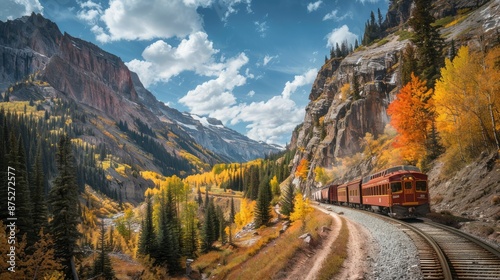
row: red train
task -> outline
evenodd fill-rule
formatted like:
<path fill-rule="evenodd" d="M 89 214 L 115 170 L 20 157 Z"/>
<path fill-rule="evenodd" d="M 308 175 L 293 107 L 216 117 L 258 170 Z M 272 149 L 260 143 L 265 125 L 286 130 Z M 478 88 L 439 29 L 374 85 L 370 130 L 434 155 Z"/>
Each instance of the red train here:
<path fill-rule="evenodd" d="M 365 209 L 371 209 L 385 213 L 396 218 L 405 218 L 419 216 L 423 216 L 430 211 L 427 179 L 427 175 L 422 173 L 416 166 L 403 165 L 394 167 L 339 185 L 331 184 L 324 188 L 313 193 L 313 197 L 315 200 L 327 203 L 343 205 Z"/>

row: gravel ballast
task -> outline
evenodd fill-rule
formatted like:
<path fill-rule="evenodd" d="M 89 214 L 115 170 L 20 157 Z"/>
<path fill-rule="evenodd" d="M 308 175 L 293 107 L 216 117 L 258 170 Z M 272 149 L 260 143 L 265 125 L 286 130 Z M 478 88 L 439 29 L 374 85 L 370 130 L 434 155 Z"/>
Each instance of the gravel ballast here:
<path fill-rule="evenodd" d="M 339 207 L 326 204 L 320 204 L 325 208 L 330 207 L 331 211 L 338 213 L 343 213 L 343 216 L 363 226 L 370 232 L 375 250 L 370 256 L 372 265 L 370 275 L 375 279 L 383 280 L 390 279 L 423 279 L 419 264 L 418 252 L 413 242 L 404 232 L 392 225 L 382 220 L 367 214 L 344 207 Z"/>

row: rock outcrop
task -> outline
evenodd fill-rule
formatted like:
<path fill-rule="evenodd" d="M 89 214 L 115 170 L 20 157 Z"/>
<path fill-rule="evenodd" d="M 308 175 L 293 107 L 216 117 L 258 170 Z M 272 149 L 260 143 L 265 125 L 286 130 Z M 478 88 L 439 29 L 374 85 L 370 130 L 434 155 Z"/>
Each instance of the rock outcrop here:
<path fill-rule="evenodd" d="M 0 91 L 3 91 L 11 84 L 22 79 L 28 75 L 44 69 L 48 62 L 50 57 L 54 55 L 58 50 L 58 46 L 62 36 L 56 24 L 47 20 L 40 15 L 33 14 L 29 17 L 24 17 L 15 21 L 0 22 Z M 20 25 L 19 21 L 23 22 Z"/>
<path fill-rule="evenodd" d="M 292 148 L 298 148 L 294 163 L 295 168 L 303 157 L 311 161 L 310 170 L 314 170 L 315 166 L 330 167 L 335 164 L 338 158 L 350 157 L 361 150 L 363 137 L 368 133 L 377 136 L 384 132 L 384 128 L 389 121 L 386 111 L 387 106 L 394 97 L 392 91 L 397 88 L 396 80 L 399 74 L 398 70 L 399 52 L 409 42 L 405 41 L 399 41 L 397 36 L 393 36 L 389 42 L 382 46 L 374 46 L 360 50 L 342 59 L 331 59 L 320 70 L 311 90 L 310 98 L 311 102 L 307 106 L 304 122 L 300 128 L 293 133 L 291 144 Z M 360 98 L 355 100 L 353 96 L 348 97 L 342 96 L 341 88 L 347 83 L 352 87 L 354 76 L 360 84 Z M 313 185 L 314 172 L 309 172 L 308 179 L 301 183 L 302 187 Z"/>
<path fill-rule="evenodd" d="M 73 37 L 66 33 L 62 37 L 59 47 L 60 52 L 51 57 L 44 72 L 44 77 L 53 87 L 79 102 L 90 106 L 100 110 L 118 120 L 123 118 L 123 110 L 125 99 L 132 102 L 136 102 L 138 97 L 133 84 L 130 72 L 123 62 L 117 57 L 104 51 L 92 44 Z"/>

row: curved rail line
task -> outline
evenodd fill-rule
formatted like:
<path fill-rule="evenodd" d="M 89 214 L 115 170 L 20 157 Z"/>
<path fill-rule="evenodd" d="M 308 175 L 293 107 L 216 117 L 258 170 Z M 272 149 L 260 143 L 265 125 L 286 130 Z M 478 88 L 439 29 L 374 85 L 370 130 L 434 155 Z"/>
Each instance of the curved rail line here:
<path fill-rule="evenodd" d="M 453 228 L 427 221 L 423 223 L 418 223 L 410 224 L 434 240 L 439 246 L 445 255 L 451 272 L 451 278 L 443 278 L 446 279 L 479 279 L 483 280 L 490 279 L 500 279 L 500 251 L 492 246 L 469 235 Z"/>
<path fill-rule="evenodd" d="M 411 223 L 365 211 L 357 210 L 367 214 L 385 220 L 403 231 L 413 240 L 418 252 L 420 261 L 421 269 L 424 279 L 446 279 L 475 279 L 479 280 L 500 279 L 500 251 L 496 248 L 470 235 L 456 229 L 429 221 Z"/>
<path fill-rule="evenodd" d="M 441 249 L 438 243 L 424 232 L 408 223 L 401 224 L 409 230 L 403 230 L 414 242 L 419 254 L 420 264 L 421 269 L 424 279 L 452 279 L 452 273 L 445 254 Z"/>

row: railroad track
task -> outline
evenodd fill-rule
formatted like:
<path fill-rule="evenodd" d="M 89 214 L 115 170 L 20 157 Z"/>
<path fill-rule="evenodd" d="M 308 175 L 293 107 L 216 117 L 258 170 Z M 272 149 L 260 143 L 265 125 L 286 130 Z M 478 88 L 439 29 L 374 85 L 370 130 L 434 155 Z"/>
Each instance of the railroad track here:
<path fill-rule="evenodd" d="M 424 279 L 434 280 L 449 279 L 472 279 L 479 280 L 500 279 L 500 251 L 496 248 L 467 234 L 456 229 L 428 221 L 413 222 L 411 223 L 364 211 L 361 212 L 385 220 L 403 231 L 413 240 L 419 255 L 421 269 Z"/>
<path fill-rule="evenodd" d="M 441 268 L 436 268 L 436 274 L 432 273 L 432 259 L 421 259 L 422 271 L 424 275 L 424 279 L 479 279 L 483 280 L 492 279 L 500 279 L 500 251 L 497 249 L 473 237 L 458 230 L 438 224 L 430 222 L 425 222 L 421 223 L 411 223 L 413 224 L 401 223 L 405 226 L 409 226 L 415 228 L 437 244 L 444 257 L 439 254 L 436 250 Z M 423 248 L 418 251 L 426 251 Z M 421 246 L 416 242 L 417 247 Z M 424 269 L 429 270 L 427 273 Z"/>
<path fill-rule="evenodd" d="M 473 279 L 477 280 L 500 279 L 500 251 L 486 243 L 456 229 L 432 222 L 428 221 L 422 222 L 414 222 L 410 223 L 386 217 L 380 217 L 404 231 L 414 242 L 418 250 L 422 273 L 425 279 L 434 279 L 438 280 L 445 279 Z"/>

